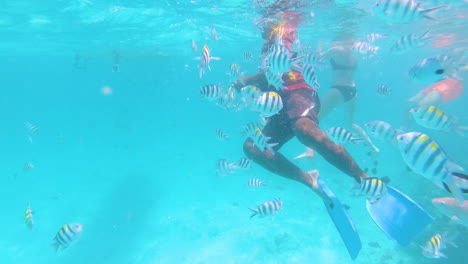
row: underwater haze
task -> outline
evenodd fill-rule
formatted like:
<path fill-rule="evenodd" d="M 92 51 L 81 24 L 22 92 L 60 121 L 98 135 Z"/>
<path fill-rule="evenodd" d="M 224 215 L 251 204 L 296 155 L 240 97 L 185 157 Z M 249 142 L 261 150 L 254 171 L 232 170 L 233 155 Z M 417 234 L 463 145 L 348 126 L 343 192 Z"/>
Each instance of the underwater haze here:
<path fill-rule="evenodd" d="M 303 50 L 322 52 L 330 48 L 340 33 L 352 34 L 356 42 L 370 43 L 377 50 L 355 50 L 360 62 L 355 74 L 357 92 L 354 122 L 361 127 L 373 120 L 386 121 L 401 133 L 413 131 L 425 133 L 438 142 L 450 159 L 463 168 L 468 169 L 468 130 L 468 92 L 437 106 L 451 116 L 462 131 L 429 129 L 416 123 L 405 124 L 408 100 L 433 83 L 416 82 L 409 74 L 410 69 L 426 58 L 438 55 L 453 58 L 452 64 L 444 69 L 466 86 L 468 45 L 468 2 L 464 0 L 419 0 L 419 10 L 443 6 L 430 12 L 430 19 L 420 15 L 411 21 L 388 21 L 378 15 L 376 2 L 396 4 L 389 0 L 376 1 L 328 0 L 307 1 L 239 0 L 122 0 L 118 1 L 76 0 L 0 0 L 0 204 L 0 264 L 84 264 L 171 264 L 205 264 L 382 263 L 386 264 L 467 263 L 468 221 L 464 225 L 437 209 L 431 200 L 453 195 L 407 167 L 397 144 L 371 139 L 379 150 L 378 158 L 370 159 L 362 143 L 344 145 L 359 166 L 373 176 L 390 178 L 389 184 L 408 195 L 435 219 L 405 247 L 389 237 L 376 225 L 366 209 L 366 198 L 355 194 L 354 181 L 319 155 L 312 158 L 292 159 L 305 151 L 305 146 L 294 137 L 278 151 L 304 171 L 317 170 L 343 204 L 353 220 L 362 243 L 358 258 L 352 260 L 320 197 L 301 183 L 276 175 L 249 159 L 252 168 L 241 169 L 238 160 L 246 157 L 243 148 L 245 138 L 239 133 L 247 123 L 259 120 L 259 113 L 239 104 L 246 102 L 239 91 L 235 102 L 212 100 L 200 92 L 207 84 L 227 89 L 239 79 L 233 78 L 232 63 L 240 67 L 239 78 L 256 74 L 262 61 L 262 18 L 285 12 L 300 13 L 301 21 L 297 29 L 298 41 L 293 49 L 300 54 Z M 325 59 L 316 69 L 319 98 L 323 98 L 333 83 L 329 59 Z M 426 32 L 429 36 L 403 54 L 395 54 L 391 49 L 402 36 L 413 34 L 420 36 Z M 441 250 L 446 257 L 428 258 L 421 249 L 436 233 L 447 237 Z M 341 104 L 319 123 L 319 128 L 347 127 Z M 271 215 L 251 217 L 253 208 L 280 197 L 283 207 Z M 203 65 L 204 44 L 211 53 L 210 70 Z M 250 178 L 267 183 L 252 189 L 245 185 Z M 227 174 L 220 173 L 219 159 L 229 160 Z M 69 230 L 72 223 L 82 224 L 82 233 Z M 381 94 L 377 88 L 383 84 L 390 89 L 389 94 Z M 413 1 L 397 0 L 402 5 Z"/>

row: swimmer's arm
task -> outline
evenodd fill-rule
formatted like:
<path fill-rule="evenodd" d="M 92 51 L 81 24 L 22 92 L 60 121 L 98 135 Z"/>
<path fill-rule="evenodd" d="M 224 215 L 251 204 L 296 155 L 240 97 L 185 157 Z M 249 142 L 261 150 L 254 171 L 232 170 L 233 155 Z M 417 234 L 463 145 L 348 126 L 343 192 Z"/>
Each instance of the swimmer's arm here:
<path fill-rule="evenodd" d="M 261 86 L 267 82 L 264 71 L 260 71 L 260 72 L 256 74 L 251 76 L 243 77 L 243 84 L 239 81 L 235 84 L 235 88 L 238 90 L 244 86 L 249 85 Z"/>

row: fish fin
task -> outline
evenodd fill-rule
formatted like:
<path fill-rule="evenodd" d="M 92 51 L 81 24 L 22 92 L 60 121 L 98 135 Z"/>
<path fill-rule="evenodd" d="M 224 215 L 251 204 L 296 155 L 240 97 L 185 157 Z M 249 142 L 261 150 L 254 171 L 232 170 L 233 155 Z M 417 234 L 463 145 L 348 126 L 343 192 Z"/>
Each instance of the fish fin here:
<path fill-rule="evenodd" d="M 422 40 L 425 40 L 433 38 L 432 36 L 429 36 L 429 34 L 431 30 L 430 29 L 426 31 L 420 36 L 421 41 Z"/>
<path fill-rule="evenodd" d="M 201 57 L 195 57 L 194 60 L 201 60 Z"/>
<path fill-rule="evenodd" d="M 221 60 L 221 58 L 219 57 L 212 57 L 209 59 L 214 60 Z"/>
<path fill-rule="evenodd" d="M 253 214 L 249 217 L 251 218 L 255 216 L 259 213 L 258 210 L 253 209 L 249 208 L 247 208 L 253 212 Z"/>
<path fill-rule="evenodd" d="M 457 186 L 456 185 L 454 180 L 452 179 L 448 182 L 445 183 L 450 190 L 450 191 L 455 199 L 459 205 L 463 205 L 465 199 L 463 193 L 462 189 Z"/>
<path fill-rule="evenodd" d="M 350 140 L 353 142 L 351 143 L 354 143 L 356 145 L 361 145 L 357 142 L 364 140 L 364 138 L 354 138 Z"/>
<path fill-rule="evenodd" d="M 60 244 L 56 242 L 49 245 L 49 246 L 53 248 L 55 252 L 59 252 L 58 251 L 60 247 Z"/>
<path fill-rule="evenodd" d="M 431 8 L 425 9 L 420 11 L 423 17 L 427 18 L 428 19 L 436 21 L 436 19 L 435 19 L 428 14 L 428 13 L 444 7 L 446 6 L 442 5 L 440 6 L 439 6 Z"/>
<path fill-rule="evenodd" d="M 455 172 L 463 172 L 465 171 L 461 166 L 450 160 L 448 160 L 447 163 L 447 167 L 449 171 L 449 172 L 453 174 Z"/>
<path fill-rule="evenodd" d="M 390 177 L 386 176 L 382 177 L 381 178 L 382 182 L 384 182 L 386 184 L 390 183 L 391 180 Z"/>
<path fill-rule="evenodd" d="M 461 126 L 455 125 L 457 126 L 453 126 L 453 131 L 458 134 L 462 136 L 464 136 L 463 132 L 460 130 L 468 130 L 468 127 L 466 126 Z"/>
<path fill-rule="evenodd" d="M 451 172 L 452 176 L 463 179 L 464 180 L 468 180 L 468 175 L 456 172 L 452 172 L 452 174 Z"/>

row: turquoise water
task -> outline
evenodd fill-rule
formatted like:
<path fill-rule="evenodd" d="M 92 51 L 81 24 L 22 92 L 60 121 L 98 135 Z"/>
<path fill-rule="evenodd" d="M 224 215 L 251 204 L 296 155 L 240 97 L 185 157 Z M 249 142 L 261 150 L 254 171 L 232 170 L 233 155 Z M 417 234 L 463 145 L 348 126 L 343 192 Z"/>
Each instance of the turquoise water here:
<path fill-rule="evenodd" d="M 243 51 L 254 51 L 258 57 L 263 42 L 253 22 L 263 9 L 252 7 L 252 1 L 119 1 L 0 1 L 0 58 L 1 64 L 0 127 L 0 199 L 2 206 L 0 221 L 0 263 L 185 263 L 189 264 L 236 263 L 353 263 L 321 200 L 311 191 L 302 185 L 277 176 L 254 164 L 252 169 L 238 171 L 225 177 L 217 177 L 215 169 L 217 159 L 224 158 L 234 161 L 244 156 L 239 129 L 248 122 L 257 120 L 258 114 L 247 110 L 226 111 L 199 96 L 200 85 L 226 82 L 229 63 L 238 63 L 248 76 L 257 72 L 258 61 L 243 62 Z M 425 57 L 440 54 L 460 57 L 466 55 L 467 2 L 459 1 L 434 13 L 435 21 L 421 18 L 409 24 L 386 24 L 371 13 L 372 1 L 319 2 L 301 9 L 307 17 L 298 31 L 302 43 L 330 43 L 334 31 L 350 27 L 361 37 L 370 33 L 385 34 L 378 57 L 362 61 L 355 75 L 359 94 L 355 118 L 358 125 L 374 120 L 382 120 L 398 128 L 403 126 L 403 103 L 426 86 L 413 83 L 407 76 L 408 69 Z M 378 176 L 390 176 L 392 185 L 410 196 L 437 219 L 408 246 L 403 247 L 392 241 L 376 226 L 366 211 L 364 198 L 352 196 L 352 180 L 319 157 L 294 161 L 306 171 L 317 169 L 342 202 L 350 206 L 349 212 L 360 234 L 363 247 L 355 263 L 466 263 L 467 228 L 452 223 L 431 204 L 431 198 L 451 196 L 421 176 L 407 171 L 398 150 L 392 145 L 375 142 L 380 149 Z M 414 125 L 414 129 L 428 134 L 439 142 L 453 160 L 468 169 L 466 154 L 468 139 L 454 133 L 429 130 Z M 449 247 L 443 251 L 449 258 L 434 260 L 423 257 L 420 248 L 432 235 L 447 231 L 458 234 L 456 241 L 458 248 Z M 387 50 L 400 35 L 424 31 L 428 28 L 433 36 L 427 44 L 402 56 L 391 55 Z M 70 223 L 82 223 L 84 229 L 81 238 L 67 249 L 56 253 L 49 246 L 60 227 Z M 272 217 L 249 219 L 251 208 L 276 197 L 283 198 L 284 208 Z M 196 61 L 205 42 L 220 60 L 211 62 L 211 70 L 200 80 Z M 467 93 L 454 101 L 443 105 L 444 110 L 458 116 L 462 125 L 468 125 Z M 344 125 L 342 106 L 319 124 L 323 129 Z M 330 66 L 325 66 L 316 73 L 321 87 L 318 92 L 322 97 L 330 85 Z M 304 147 L 294 138 L 280 152 L 290 159 L 302 153 Z M 244 187 L 249 177 L 270 181 L 267 187 L 252 191 Z M 360 166 L 365 166 L 365 156 L 360 146 L 346 146 Z M 34 213 L 34 228 L 29 231 L 24 222 L 24 213 L 29 202 Z M 389 97 L 376 96 L 375 88 L 384 83 L 394 90 Z M 228 142 L 216 141 L 214 129 L 221 129 L 232 136 Z M 119 54 L 119 72 L 112 72 L 114 50 Z M 196 41 L 199 51 L 193 54 L 190 44 L 192 39 Z M 211 28 L 216 27 L 219 40 L 212 40 Z M 39 129 L 35 134 L 24 123 L 31 123 Z M 34 164 L 32 169 L 24 170 L 25 163 Z M 428 5 L 452 1 L 427 1 Z M 102 93 L 104 86 L 110 88 L 111 94 Z"/>

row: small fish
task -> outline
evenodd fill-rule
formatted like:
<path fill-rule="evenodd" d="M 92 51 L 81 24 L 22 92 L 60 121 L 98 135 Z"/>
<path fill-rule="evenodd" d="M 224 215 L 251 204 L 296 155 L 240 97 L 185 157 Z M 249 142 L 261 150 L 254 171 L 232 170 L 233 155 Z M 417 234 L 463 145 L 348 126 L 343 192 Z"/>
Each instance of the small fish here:
<path fill-rule="evenodd" d="M 293 54 L 285 46 L 279 45 L 272 45 L 269 50 L 264 57 L 263 62 L 263 68 L 269 70 L 273 73 L 277 74 L 287 72 L 289 72 L 291 68 L 301 68 L 297 64 L 303 57 L 298 57 L 293 59 Z"/>
<path fill-rule="evenodd" d="M 451 57 L 442 55 L 431 56 L 420 61 L 415 65 L 408 71 L 409 76 L 415 83 L 424 84 L 429 84 L 437 82 L 442 80 L 448 77 L 451 77 L 457 74 L 458 70 L 455 60 Z"/>
<path fill-rule="evenodd" d="M 293 158 L 296 159 L 307 158 L 311 159 L 314 158 L 314 153 L 313 149 L 306 147 L 306 151 L 303 153 Z"/>
<path fill-rule="evenodd" d="M 410 112 L 418 124 L 426 128 L 435 130 L 446 131 L 453 131 L 461 135 L 464 134 L 460 131 L 468 129 L 468 127 L 459 126 L 455 124 L 458 119 L 448 114 L 434 106 L 422 106 L 416 108 L 410 109 Z"/>
<path fill-rule="evenodd" d="M 240 132 L 242 137 L 245 136 L 249 137 L 252 136 L 257 133 L 257 129 L 258 130 L 262 131 L 266 123 L 266 121 L 253 121 L 255 122 L 250 122 L 243 126 L 241 131 Z"/>
<path fill-rule="evenodd" d="M 267 182 L 264 182 L 258 179 L 250 179 L 246 182 L 246 186 L 252 188 L 258 188 L 262 186 L 266 186 L 267 184 Z"/>
<path fill-rule="evenodd" d="M 385 36 L 381 34 L 375 33 L 371 33 L 366 35 L 365 35 L 364 39 L 368 42 L 370 43 L 374 43 L 383 38 L 385 38 Z"/>
<path fill-rule="evenodd" d="M 26 163 L 25 163 L 23 167 L 23 171 L 27 172 L 31 171 L 34 167 L 33 163 L 29 162 L 28 162 Z"/>
<path fill-rule="evenodd" d="M 195 39 L 194 41 L 192 38 L 191 43 L 192 52 L 196 53 L 198 51 L 198 47 L 195 41 Z"/>
<path fill-rule="evenodd" d="M 33 212 L 31 208 L 30 203 L 28 203 L 28 205 L 25 211 L 25 222 L 27 226 L 30 230 L 32 230 L 34 225 Z"/>
<path fill-rule="evenodd" d="M 412 21 L 420 17 L 424 17 L 431 20 L 435 20 L 428 14 L 431 12 L 443 7 L 444 6 L 439 6 L 431 8 L 425 9 L 419 9 L 420 3 L 413 0 L 379 0 L 374 7 L 374 13 L 379 17 L 389 22 L 400 23 L 407 23 Z"/>
<path fill-rule="evenodd" d="M 201 57 L 197 57 L 196 59 L 200 59 L 201 61 L 201 62 L 198 66 L 200 70 L 199 76 L 202 78 L 203 74 L 206 73 L 206 69 L 211 70 L 210 65 L 211 60 L 220 60 L 220 58 L 218 57 L 212 57 L 211 54 L 209 47 L 205 44 L 203 47 L 202 53 Z"/>
<path fill-rule="evenodd" d="M 451 160 L 438 143 L 425 134 L 417 132 L 410 132 L 396 136 L 400 150 L 400 152 L 407 166 L 416 173 L 421 175 L 430 180 L 439 187 L 444 188 L 450 192 L 459 204 L 463 204 L 464 198 L 462 188 L 458 186 L 455 178 L 459 177 L 464 178 L 468 178 L 468 176 L 459 172 L 465 171 L 461 167 Z"/>
<path fill-rule="evenodd" d="M 261 217 L 269 216 L 274 214 L 278 212 L 279 210 L 283 208 L 283 203 L 281 199 L 277 198 L 277 199 L 271 201 L 267 201 L 258 206 L 257 205 L 257 209 L 253 209 L 249 208 L 253 213 L 250 217 L 251 218 L 257 215 Z"/>
<path fill-rule="evenodd" d="M 234 173 L 233 169 L 235 169 L 235 166 L 228 161 L 230 160 L 224 159 L 219 159 L 217 162 L 216 167 L 216 171 L 218 176 L 226 176 L 229 174 Z"/>
<path fill-rule="evenodd" d="M 273 86 L 275 89 L 281 91 L 285 89 L 284 83 L 282 78 L 282 74 L 276 74 L 267 69 L 264 72 L 269 85 Z"/>
<path fill-rule="evenodd" d="M 304 64 L 302 67 L 301 71 L 303 75 L 304 79 L 304 81 L 312 87 L 316 89 L 318 89 L 320 86 L 317 80 L 316 72 L 315 71 L 314 67 L 310 64 Z"/>
<path fill-rule="evenodd" d="M 425 243 L 424 247 L 422 246 L 421 245 L 422 250 L 422 254 L 426 257 L 431 258 L 447 258 L 447 256 L 442 253 L 441 250 L 445 248 L 446 248 L 446 244 L 450 244 L 455 247 L 457 247 L 457 245 L 452 242 L 450 238 L 448 238 L 447 234 L 439 235 L 441 234 L 437 234 L 433 236 Z"/>
<path fill-rule="evenodd" d="M 387 142 L 393 142 L 395 141 L 398 134 L 403 131 L 395 129 L 389 124 L 383 121 L 376 120 L 363 124 L 366 129 L 367 133 L 368 133 L 375 138 L 382 141 Z"/>
<path fill-rule="evenodd" d="M 27 122 L 25 124 L 26 127 L 31 133 L 36 134 L 38 133 L 39 128 L 35 125 L 31 123 Z"/>
<path fill-rule="evenodd" d="M 252 51 L 244 51 L 243 53 L 243 57 L 245 61 L 249 61 L 253 60 L 254 52 Z"/>
<path fill-rule="evenodd" d="M 281 111 L 283 107 L 283 103 L 281 98 L 279 94 L 275 92 L 263 92 L 252 105 L 252 110 L 258 112 L 262 115 L 266 117 L 269 117 L 275 115 Z"/>
<path fill-rule="evenodd" d="M 242 97 L 246 103 L 247 104 L 249 105 L 256 101 L 259 96 L 261 96 L 262 92 L 261 91 L 258 87 L 250 85 L 243 87 L 240 90 Z"/>
<path fill-rule="evenodd" d="M 225 92 L 221 94 L 217 101 L 217 105 L 221 106 L 222 107 L 226 110 L 234 110 L 232 109 L 240 110 L 240 105 L 236 98 L 236 93 L 234 89 L 235 88 L 229 87 Z"/>
<path fill-rule="evenodd" d="M 382 84 L 378 86 L 376 90 L 377 94 L 384 96 L 390 95 L 389 94 L 393 91 L 387 86 L 388 85 Z"/>
<path fill-rule="evenodd" d="M 360 195 L 364 195 L 367 199 L 371 201 L 371 203 L 378 201 L 381 198 L 387 194 L 387 189 L 385 184 L 380 178 L 374 177 L 371 177 L 367 178 L 362 178 L 361 181 L 360 185 L 354 188 L 359 188 L 359 193 Z"/>
<path fill-rule="evenodd" d="M 237 161 L 233 163 L 235 164 L 232 164 L 238 168 L 243 169 L 247 169 L 252 168 L 252 165 L 249 159 L 245 158 L 241 158 Z"/>
<path fill-rule="evenodd" d="M 212 38 L 214 41 L 218 41 L 219 40 L 217 32 L 215 27 L 213 25 L 211 31 Z"/>
<path fill-rule="evenodd" d="M 424 44 L 425 40 L 432 38 L 427 34 L 429 34 L 429 30 L 420 35 L 415 34 L 411 34 L 400 37 L 394 44 L 391 48 L 391 50 L 393 53 L 401 55 L 407 52 Z"/>
<path fill-rule="evenodd" d="M 60 248 L 65 249 L 80 238 L 83 230 L 83 225 L 76 223 L 71 223 L 73 224 L 68 224 L 63 226 L 57 233 L 52 244 L 49 245 L 54 248 L 56 252 L 60 249 Z"/>
<path fill-rule="evenodd" d="M 379 47 L 371 45 L 370 43 L 366 42 L 355 42 L 352 47 L 352 50 L 355 54 L 359 56 L 361 55 L 365 56 L 369 58 L 373 56 L 377 55 L 377 50 L 378 52 Z"/>
<path fill-rule="evenodd" d="M 352 133 L 345 129 L 341 127 L 331 127 L 326 131 L 329 137 L 333 139 L 336 142 L 340 144 L 344 144 L 353 143 L 357 145 L 359 144 L 356 142 L 364 139 L 360 138 L 354 138 Z"/>
<path fill-rule="evenodd" d="M 238 81 L 243 84 L 245 84 L 243 77 L 245 73 L 244 72 L 240 72 L 240 66 L 237 66 L 239 65 L 233 63 L 229 65 L 229 70 L 228 75 L 230 75 L 230 82 L 234 83 Z"/>
<path fill-rule="evenodd" d="M 272 137 L 268 137 L 263 134 L 260 129 L 257 129 L 255 133 L 252 135 L 250 137 L 255 145 L 260 148 L 261 151 L 265 151 L 265 149 L 267 149 L 271 152 L 273 153 L 274 152 L 273 147 L 279 144 L 277 143 L 268 143 L 268 142 L 271 138 Z"/>
<path fill-rule="evenodd" d="M 209 100 L 215 100 L 219 98 L 223 95 L 223 92 L 221 88 L 217 85 L 209 84 L 211 85 L 205 85 L 201 87 L 200 91 L 200 95 Z"/>
<path fill-rule="evenodd" d="M 217 139 L 222 141 L 225 140 L 229 141 L 229 135 L 224 132 L 223 130 L 219 129 L 215 129 L 215 134 Z"/>

